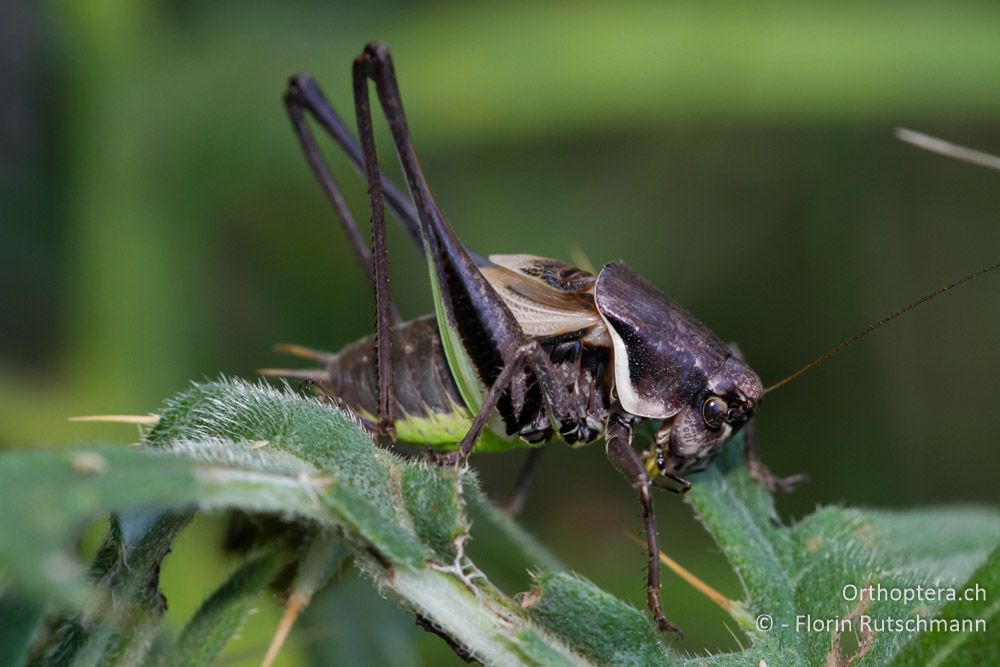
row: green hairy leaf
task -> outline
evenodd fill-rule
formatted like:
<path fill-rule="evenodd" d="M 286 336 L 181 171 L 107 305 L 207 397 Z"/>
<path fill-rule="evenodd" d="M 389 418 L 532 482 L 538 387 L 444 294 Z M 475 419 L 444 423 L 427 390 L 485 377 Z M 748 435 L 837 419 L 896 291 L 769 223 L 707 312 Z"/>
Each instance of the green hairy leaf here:
<path fill-rule="evenodd" d="M 5 664 L 115 664 L 212 665 L 268 585 L 304 605 L 336 576 L 346 558 L 382 594 L 445 640 L 459 655 L 491 665 L 760 665 L 849 665 L 988 664 L 1000 660 L 1000 645 L 984 627 L 997 621 L 1000 605 L 988 595 L 1000 589 L 1000 511 L 974 507 L 895 512 L 825 507 L 789 527 L 779 523 L 771 496 L 747 474 L 737 445 L 697 479 L 686 499 L 742 581 L 745 596 L 730 608 L 744 652 L 692 657 L 657 631 L 647 615 L 571 572 L 484 497 L 472 472 L 403 458 L 377 447 L 354 418 L 317 400 L 265 385 L 226 380 L 196 385 L 167 402 L 140 448 L 81 446 L 68 450 L 5 454 L 0 459 L 0 484 L 13 504 L 0 518 L 0 652 Z M 206 599 L 178 637 L 163 628 L 165 601 L 158 574 L 176 538 L 197 511 L 237 510 L 284 528 L 262 532 L 243 564 Z M 465 551 L 472 521 L 505 542 L 534 573 L 532 588 L 513 597 L 499 589 Z M 73 544 L 87 524 L 111 513 L 111 528 L 89 569 L 77 559 Z M 906 594 L 927 589 L 963 591 L 977 586 L 987 592 L 983 600 L 954 600 Z M 917 621 L 940 621 L 937 631 L 917 627 Z M 898 626 L 870 628 L 891 618 Z"/>

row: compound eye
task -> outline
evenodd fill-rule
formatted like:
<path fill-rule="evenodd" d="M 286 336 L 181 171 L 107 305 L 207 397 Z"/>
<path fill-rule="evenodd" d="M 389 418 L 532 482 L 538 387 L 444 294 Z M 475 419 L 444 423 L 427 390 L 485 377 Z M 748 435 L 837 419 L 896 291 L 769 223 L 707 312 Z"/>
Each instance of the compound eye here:
<path fill-rule="evenodd" d="M 716 429 L 720 428 L 727 413 L 728 409 L 727 403 L 721 398 L 717 396 L 712 396 L 705 400 L 702 407 L 702 415 L 706 425 L 712 429 Z"/>

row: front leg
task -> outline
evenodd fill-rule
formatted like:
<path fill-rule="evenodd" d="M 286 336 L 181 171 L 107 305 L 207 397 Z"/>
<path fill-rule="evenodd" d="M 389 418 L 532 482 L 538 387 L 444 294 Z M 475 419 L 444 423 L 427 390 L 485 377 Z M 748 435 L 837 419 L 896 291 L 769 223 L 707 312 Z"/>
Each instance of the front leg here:
<path fill-rule="evenodd" d="M 664 617 L 661 606 L 660 591 L 659 552 L 651 491 L 651 481 L 640 458 L 631 445 L 633 432 L 632 427 L 621 412 L 611 412 L 606 432 L 606 442 L 607 454 L 611 462 L 629 481 L 638 492 L 643 512 L 643 517 L 646 535 L 647 557 L 647 601 L 649 608 L 661 631 L 675 633 L 682 637 L 682 631 Z"/>
<path fill-rule="evenodd" d="M 750 475 L 764 486 L 771 492 L 780 491 L 788 493 L 793 491 L 796 485 L 809 479 L 807 474 L 801 473 L 783 477 L 776 476 L 760 459 L 755 446 L 755 431 L 752 420 L 743 427 L 744 439 L 744 451 L 746 464 Z"/>
<path fill-rule="evenodd" d="M 543 449 L 539 446 L 529 450 L 528 455 L 515 483 L 514 488 L 503 509 L 504 513 L 513 518 L 520 514 L 523 508 L 527 493 L 536 472 Z"/>
<path fill-rule="evenodd" d="M 749 472 L 752 477 L 763 485 L 772 493 L 776 491 L 789 492 L 793 491 L 796 485 L 809 479 L 807 474 L 797 474 L 782 478 L 775 476 L 759 457 L 755 444 L 755 434 L 754 423 L 752 419 L 743 428 L 745 461 Z M 735 342 L 730 342 L 728 347 L 733 356 L 742 361 L 746 361 L 744 354 Z"/>

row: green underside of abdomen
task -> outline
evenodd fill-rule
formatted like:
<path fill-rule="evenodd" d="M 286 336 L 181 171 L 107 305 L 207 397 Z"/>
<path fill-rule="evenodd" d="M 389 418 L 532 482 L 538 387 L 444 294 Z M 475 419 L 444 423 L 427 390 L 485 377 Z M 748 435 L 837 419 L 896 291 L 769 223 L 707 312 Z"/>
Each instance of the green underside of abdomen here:
<path fill-rule="evenodd" d="M 419 416 L 409 415 L 400 416 L 395 423 L 398 440 L 408 444 L 426 446 L 438 451 L 448 452 L 457 450 L 460 443 L 471 427 L 473 419 L 464 409 L 459 408 L 449 413 L 431 413 Z M 494 452 L 529 447 L 530 445 L 517 438 L 505 440 L 486 427 L 477 441 L 474 452 Z M 373 416 L 362 413 L 362 417 L 374 421 Z"/>

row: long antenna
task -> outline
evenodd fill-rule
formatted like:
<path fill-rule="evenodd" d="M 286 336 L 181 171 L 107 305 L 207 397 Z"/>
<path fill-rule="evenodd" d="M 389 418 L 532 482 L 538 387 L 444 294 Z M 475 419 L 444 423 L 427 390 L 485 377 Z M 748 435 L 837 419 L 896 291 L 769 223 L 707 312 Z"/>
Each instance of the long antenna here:
<path fill-rule="evenodd" d="M 989 168 L 1000 170 L 1000 157 L 988 153 L 949 142 L 945 140 L 912 130 L 900 127 L 896 129 L 895 136 L 900 140 L 922 149 L 972 164 Z"/>
<path fill-rule="evenodd" d="M 766 388 L 764 394 L 771 392 L 790 382 L 799 376 L 821 364 L 831 357 L 849 347 L 870 333 L 903 314 L 932 299 L 951 289 L 959 286 L 995 269 L 1000 268 L 1000 260 L 954 281 L 931 292 L 874 322 L 857 333 L 777 382 Z"/>

